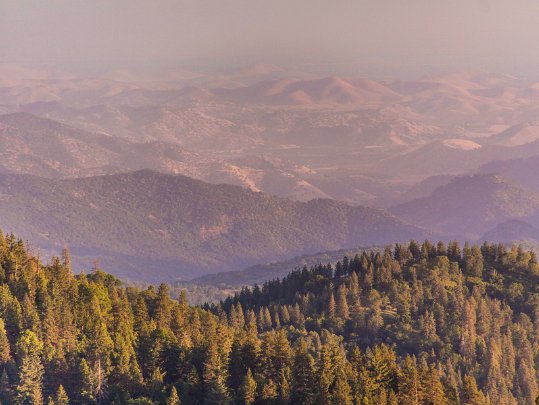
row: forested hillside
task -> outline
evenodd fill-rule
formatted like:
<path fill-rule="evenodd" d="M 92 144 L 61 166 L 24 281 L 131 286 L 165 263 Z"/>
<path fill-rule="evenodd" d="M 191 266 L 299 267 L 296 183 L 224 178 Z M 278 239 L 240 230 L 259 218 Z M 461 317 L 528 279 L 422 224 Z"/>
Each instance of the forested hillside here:
<path fill-rule="evenodd" d="M 155 282 L 191 278 L 204 273 L 236 269 L 266 261 L 273 261 L 303 254 L 357 246 L 366 246 L 426 237 L 427 231 L 402 221 L 384 210 L 350 205 L 332 200 L 314 200 L 304 203 L 258 193 L 237 186 L 209 184 L 183 176 L 164 174 L 148 170 L 78 179 L 55 180 L 25 175 L 0 175 L 0 226 L 4 229 L 25 235 L 35 247 L 55 251 L 69 245 L 77 269 L 90 267 L 96 259 L 114 274 L 133 280 Z"/>
<path fill-rule="evenodd" d="M 534 254 L 517 248 L 506 250 L 502 245 L 464 246 L 414 242 L 376 253 L 346 257 L 334 266 L 318 265 L 244 291 L 216 306 L 190 307 L 182 294 L 178 300 L 171 300 L 167 286 L 142 290 L 124 286 L 119 280 L 97 269 L 90 274 L 73 275 L 67 250 L 47 266 L 28 254 L 23 242 L 8 234 L 0 238 L 0 366 L 0 400 L 6 404 L 99 404 L 398 404 L 532 404 L 539 392 L 537 378 L 539 346 L 539 295 L 537 291 L 539 268 Z"/>

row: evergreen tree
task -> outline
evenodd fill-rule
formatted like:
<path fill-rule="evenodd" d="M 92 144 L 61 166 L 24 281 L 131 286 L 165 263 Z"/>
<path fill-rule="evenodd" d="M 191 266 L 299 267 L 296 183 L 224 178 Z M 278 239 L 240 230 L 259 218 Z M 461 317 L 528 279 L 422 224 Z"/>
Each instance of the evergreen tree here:
<path fill-rule="evenodd" d="M 172 386 L 169 397 L 168 397 L 166 401 L 166 405 L 180 405 L 180 399 L 179 397 L 175 386 Z"/>
<path fill-rule="evenodd" d="M 331 396 L 331 404 L 336 405 L 352 405 L 353 401 L 350 387 L 346 379 L 345 375 L 341 375 L 336 378 L 335 384 Z"/>
<path fill-rule="evenodd" d="M 17 343 L 17 353 L 19 368 L 19 382 L 16 388 L 16 398 L 18 403 L 25 404 L 39 405 L 43 403 L 42 389 L 44 369 L 40 357 L 41 352 L 43 348 L 43 344 L 33 332 L 29 331 L 24 331 Z"/>
<path fill-rule="evenodd" d="M 170 293 L 167 284 L 162 283 L 158 289 L 155 306 L 155 317 L 156 323 L 159 328 L 165 328 L 170 325 L 171 315 L 171 306 Z"/>
<path fill-rule="evenodd" d="M 62 264 L 65 270 L 68 275 L 72 275 L 71 260 L 70 253 L 67 247 L 64 247 L 62 251 Z"/>
<path fill-rule="evenodd" d="M 399 377 L 399 386 L 398 384 L 400 400 L 403 404 L 418 405 L 422 403 L 423 395 L 421 384 L 418 371 L 413 359 L 409 356 L 407 356 Z"/>
<path fill-rule="evenodd" d="M 289 373 L 290 375 L 290 369 L 281 369 L 279 375 L 279 380 L 278 384 L 279 394 L 279 398 L 283 405 L 286 405 L 290 403 L 292 393 L 291 392 L 290 378 Z"/>
<path fill-rule="evenodd" d="M 334 372 L 331 355 L 327 347 L 323 347 L 320 353 L 319 359 L 317 367 L 317 388 L 319 392 L 318 399 L 318 403 L 322 405 L 327 405 L 332 402 L 331 397 L 331 389 L 333 385 L 334 379 Z"/>
<path fill-rule="evenodd" d="M 65 390 L 63 386 L 61 385 L 60 384 L 56 393 L 55 400 L 55 404 L 58 405 L 69 405 L 69 399 Z"/>
<path fill-rule="evenodd" d="M 79 364 L 79 368 L 78 372 L 79 376 L 78 378 L 79 382 L 79 387 L 80 397 L 85 401 L 92 403 L 95 401 L 95 385 L 94 376 L 86 360 L 82 358 Z"/>
<path fill-rule="evenodd" d="M 5 366 L 11 359 L 10 351 L 10 347 L 3 319 L 0 318 L 0 366 Z"/>
<path fill-rule="evenodd" d="M 347 300 L 347 293 L 346 288 L 342 285 L 341 285 L 338 290 L 337 296 L 336 307 L 336 312 L 339 317 L 343 319 L 348 319 L 349 317 L 349 308 Z"/>
<path fill-rule="evenodd" d="M 421 380 L 423 384 L 424 395 L 423 396 L 425 405 L 445 405 L 449 403 L 447 396 L 446 396 L 444 387 L 440 379 L 439 371 L 435 367 L 430 367 L 423 370 L 421 374 Z"/>
<path fill-rule="evenodd" d="M 271 404 L 275 402 L 277 398 L 278 393 L 276 384 L 275 383 L 272 379 L 269 379 L 264 382 L 260 394 L 260 398 L 263 403 Z"/>
<path fill-rule="evenodd" d="M 334 296 L 333 291 L 331 291 L 327 308 L 327 314 L 328 318 L 330 321 L 334 321 L 336 317 L 336 304 Z"/>
<path fill-rule="evenodd" d="M 4 366 L 0 379 L 0 403 L 3 405 L 7 405 L 12 403 L 14 398 L 13 397 L 13 392 L 7 372 Z"/>
<path fill-rule="evenodd" d="M 471 376 L 468 375 L 464 377 L 464 386 L 463 401 L 463 405 L 489 405 L 483 393 L 478 390 L 476 380 Z"/>
<path fill-rule="evenodd" d="M 206 355 L 206 359 L 204 363 L 204 372 L 203 376 L 204 392 L 204 405 L 226 405 L 230 403 L 230 399 L 228 389 L 226 385 L 226 377 L 223 364 L 222 363 L 215 339 L 210 339 L 209 346 Z"/>
<path fill-rule="evenodd" d="M 300 405 L 309 405 L 313 404 L 315 399 L 314 384 L 314 361 L 312 357 L 309 353 L 305 341 L 301 340 L 295 352 L 293 367 L 293 377 L 294 381 L 292 393 L 292 403 Z"/>
<path fill-rule="evenodd" d="M 240 393 L 241 399 L 245 405 L 252 405 L 256 400 L 256 393 L 257 385 L 254 379 L 252 374 L 251 369 L 248 369 L 246 374 L 243 379 L 242 383 L 240 387 Z"/>

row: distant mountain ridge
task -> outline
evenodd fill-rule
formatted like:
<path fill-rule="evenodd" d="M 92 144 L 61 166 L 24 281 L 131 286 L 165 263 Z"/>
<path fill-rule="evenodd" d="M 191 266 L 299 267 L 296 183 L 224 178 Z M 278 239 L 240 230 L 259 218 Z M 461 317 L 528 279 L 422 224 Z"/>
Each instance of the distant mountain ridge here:
<path fill-rule="evenodd" d="M 245 155 L 241 157 L 224 157 L 202 151 L 194 152 L 174 142 L 162 141 L 135 141 L 119 136 L 80 129 L 64 123 L 24 112 L 0 115 L 0 141 L 3 146 L 0 150 L 0 172 L 7 172 L 36 175 L 53 178 L 84 177 L 146 169 L 156 170 L 161 172 L 181 174 L 212 183 L 224 183 L 244 186 L 251 189 L 303 201 L 315 198 L 331 198 L 363 204 L 376 198 L 370 191 L 380 192 L 383 186 L 373 187 L 374 180 L 366 178 L 351 181 L 321 174 L 303 165 L 299 165 L 288 159 L 261 155 Z"/>
<path fill-rule="evenodd" d="M 480 239 L 485 241 L 489 238 L 494 238 L 490 240 L 495 240 L 501 242 L 510 243 L 514 241 L 518 241 L 531 240 L 539 242 L 539 228 L 536 227 L 522 220 L 512 219 L 514 220 L 509 220 L 498 225 L 493 229 L 484 234 Z"/>
<path fill-rule="evenodd" d="M 479 71 L 467 71 L 403 81 L 379 81 L 349 77 L 298 74 L 273 66 L 261 64 L 250 68 L 214 74 L 174 71 L 152 80 L 138 80 L 128 70 L 100 78 L 79 78 L 68 75 L 47 75 L 39 71 L 31 82 L 27 77 L 29 72 L 8 71 L 0 84 L 0 112 L 26 111 L 62 121 L 91 132 L 100 132 L 134 142 L 163 142 L 176 145 L 206 157 L 242 158 L 248 155 L 270 155 L 277 158 L 284 158 L 336 177 L 344 172 L 408 182 L 423 180 L 424 176 L 442 174 L 465 174 L 492 160 L 528 157 L 539 153 L 539 146 L 536 104 L 539 85 L 516 77 Z M 311 196 L 313 189 L 309 186 L 298 193 Z M 353 202 L 364 204 L 365 200 L 360 197 Z M 175 162 L 167 161 L 167 165 L 174 166 Z M 154 163 L 150 168 L 160 170 Z"/>
<path fill-rule="evenodd" d="M 89 132 L 52 120 L 40 117 L 24 112 L 0 115 L 0 141 L 3 146 L 0 150 L 1 164 L 9 171 L 30 174 L 37 174 L 50 177 L 66 177 L 89 176 L 93 174 L 104 174 L 144 168 L 169 169 L 173 170 L 175 165 L 179 168 L 186 162 L 198 162 L 199 166 L 204 160 L 196 154 L 186 151 L 178 145 L 161 142 L 136 143 L 102 133 Z"/>
<path fill-rule="evenodd" d="M 472 240 L 476 239 L 495 226 L 509 219 L 524 218 L 539 212 L 539 195 L 499 175 L 493 174 L 481 174 L 470 176 L 461 176 L 457 177 L 447 184 L 439 186 L 429 196 L 416 199 L 393 207 L 390 211 L 413 223 L 429 228 L 436 232 L 442 232 L 453 237 L 464 237 Z"/>
<path fill-rule="evenodd" d="M 346 105 L 371 104 L 377 104 L 384 100 L 398 99 L 399 94 L 380 83 L 366 79 L 358 80 L 348 80 L 344 78 L 334 76 L 317 79 L 304 80 L 292 78 L 284 78 L 265 81 L 259 84 L 231 89 L 215 89 L 213 93 L 225 98 L 258 103 L 301 105 L 313 105 L 336 104 Z"/>
<path fill-rule="evenodd" d="M 498 173 L 511 180 L 539 193 L 539 155 L 526 158 L 514 159 L 508 159 L 492 161 L 482 166 L 478 169 L 478 173 Z"/>
<path fill-rule="evenodd" d="M 383 251 L 386 246 L 374 246 L 366 248 L 344 249 L 334 251 L 329 251 L 295 257 L 288 260 L 263 264 L 259 264 L 242 269 L 204 275 L 188 281 L 187 283 L 191 285 L 210 286 L 220 287 L 229 286 L 236 288 L 243 286 L 251 286 L 255 284 L 262 284 L 266 281 L 281 278 L 293 271 L 305 267 L 309 268 L 319 263 L 328 264 L 334 264 L 342 260 L 345 256 L 351 259 L 357 254 L 361 255 L 364 251 L 373 252 Z"/>

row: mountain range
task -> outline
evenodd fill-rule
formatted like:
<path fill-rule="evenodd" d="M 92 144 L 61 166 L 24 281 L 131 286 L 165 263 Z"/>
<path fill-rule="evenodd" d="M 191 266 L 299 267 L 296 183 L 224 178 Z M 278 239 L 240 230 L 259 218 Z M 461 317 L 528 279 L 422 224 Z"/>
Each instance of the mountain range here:
<path fill-rule="evenodd" d="M 173 142 L 161 141 L 136 141 L 103 133 L 84 130 L 53 120 L 25 112 L 0 115 L 0 139 L 4 146 L 0 151 L 0 171 L 43 176 L 53 178 L 82 177 L 101 174 L 109 174 L 144 169 L 150 169 L 162 172 L 181 174 L 209 182 L 241 185 L 255 191 L 259 191 L 305 201 L 315 198 L 332 198 L 355 203 L 364 203 L 377 198 L 379 194 L 387 192 L 387 187 L 367 176 L 334 176 L 321 173 L 285 158 L 260 154 L 227 157 L 202 151 L 195 152 Z"/>
<path fill-rule="evenodd" d="M 196 277 L 202 273 L 239 270 L 246 266 L 271 263 L 315 252 L 397 241 L 401 236 L 422 238 L 431 232 L 443 239 L 511 241 L 536 241 L 535 228 L 539 227 L 537 171 L 539 167 L 538 83 L 510 76 L 474 71 L 394 81 L 347 77 L 322 77 L 265 65 L 214 74 L 184 71 L 170 72 L 152 80 L 124 70 L 97 77 L 79 77 L 65 73 L 0 68 L 0 171 L 4 229 L 27 234 L 31 243 L 49 253 L 69 242 L 81 267 L 89 267 L 92 259 L 101 256 L 103 264 L 125 276 L 147 280 Z M 398 233 L 382 235 L 390 222 Z M 255 230 L 268 228 L 263 238 Z"/>
<path fill-rule="evenodd" d="M 521 148 L 538 140 L 536 128 L 538 84 L 510 76 L 477 71 L 464 72 L 405 81 L 378 81 L 349 77 L 313 77 L 287 74 L 286 70 L 264 66 L 232 72 L 218 77 L 195 73 L 167 74 L 160 80 L 138 81 L 116 74 L 109 77 L 79 79 L 68 74 L 51 77 L 37 71 L 35 80 L 21 80 L 9 69 L 0 85 L 0 112 L 24 111 L 56 120 L 92 132 L 101 132 L 137 142 L 157 141 L 175 143 L 194 152 L 240 157 L 263 153 L 272 157 L 289 158 L 312 169 L 341 174 L 346 170 L 378 177 L 389 168 L 391 177 L 400 180 L 417 180 L 424 176 L 445 171 L 462 174 L 494 159 L 527 157 L 538 153 Z M 442 167 L 438 158 L 445 153 L 451 154 Z"/>

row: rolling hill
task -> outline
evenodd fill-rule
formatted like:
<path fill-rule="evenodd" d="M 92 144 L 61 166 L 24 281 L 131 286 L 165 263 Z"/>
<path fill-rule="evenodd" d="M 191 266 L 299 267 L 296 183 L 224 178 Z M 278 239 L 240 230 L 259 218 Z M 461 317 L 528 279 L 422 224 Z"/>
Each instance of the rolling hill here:
<path fill-rule="evenodd" d="M 488 138 L 488 143 L 506 146 L 516 146 L 525 145 L 533 142 L 539 140 L 539 121 L 531 122 L 526 122 L 515 125 L 499 133 Z"/>
<path fill-rule="evenodd" d="M 179 145 L 163 142 L 150 142 L 138 143 L 102 133 L 89 132 L 49 119 L 22 112 L 0 115 L 0 141 L 2 145 L 0 149 L 0 165 L 15 173 L 34 174 L 50 177 L 69 177 L 86 176 L 147 168 L 158 170 L 183 172 L 190 175 L 199 175 L 205 167 L 212 171 L 223 170 L 224 164 L 186 150 Z"/>
<path fill-rule="evenodd" d="M 315 171 L 304 165 L 297 164 L 292 160 L 264 154 L 246 154 L 228 156 L 201 150 L 194 152 L 175 142 L 157 141 L 135 141 L 123 136 L 111 135 L 101 132 L 85 130 L 50 119 L 23 112 L 0 115 L 0 140 L 3 146 L 0 150 L 0 172 L 9 172 L 55 178 L 80 177 L 147 169 L 168 173 L 181 174 L 212 183 L 224 183 L 244 186 L 253 190 L 301 201 L 306 201 L 315 198 L 332 198 L 362 204 L 372 201 L 387 189 L 384 183 L 372 188 L 373 180 L 353 181 Z M 168 128 L 156 122 L 149 127 Z M 99 117 L 103 110 L 96 107 L 96 113 Z M 109 119 L 114 120 L 113 112 Z M 144 117 L 137 118 L 145 122 Z M 174 119 L 181 121 L 181 116 Z"/>

